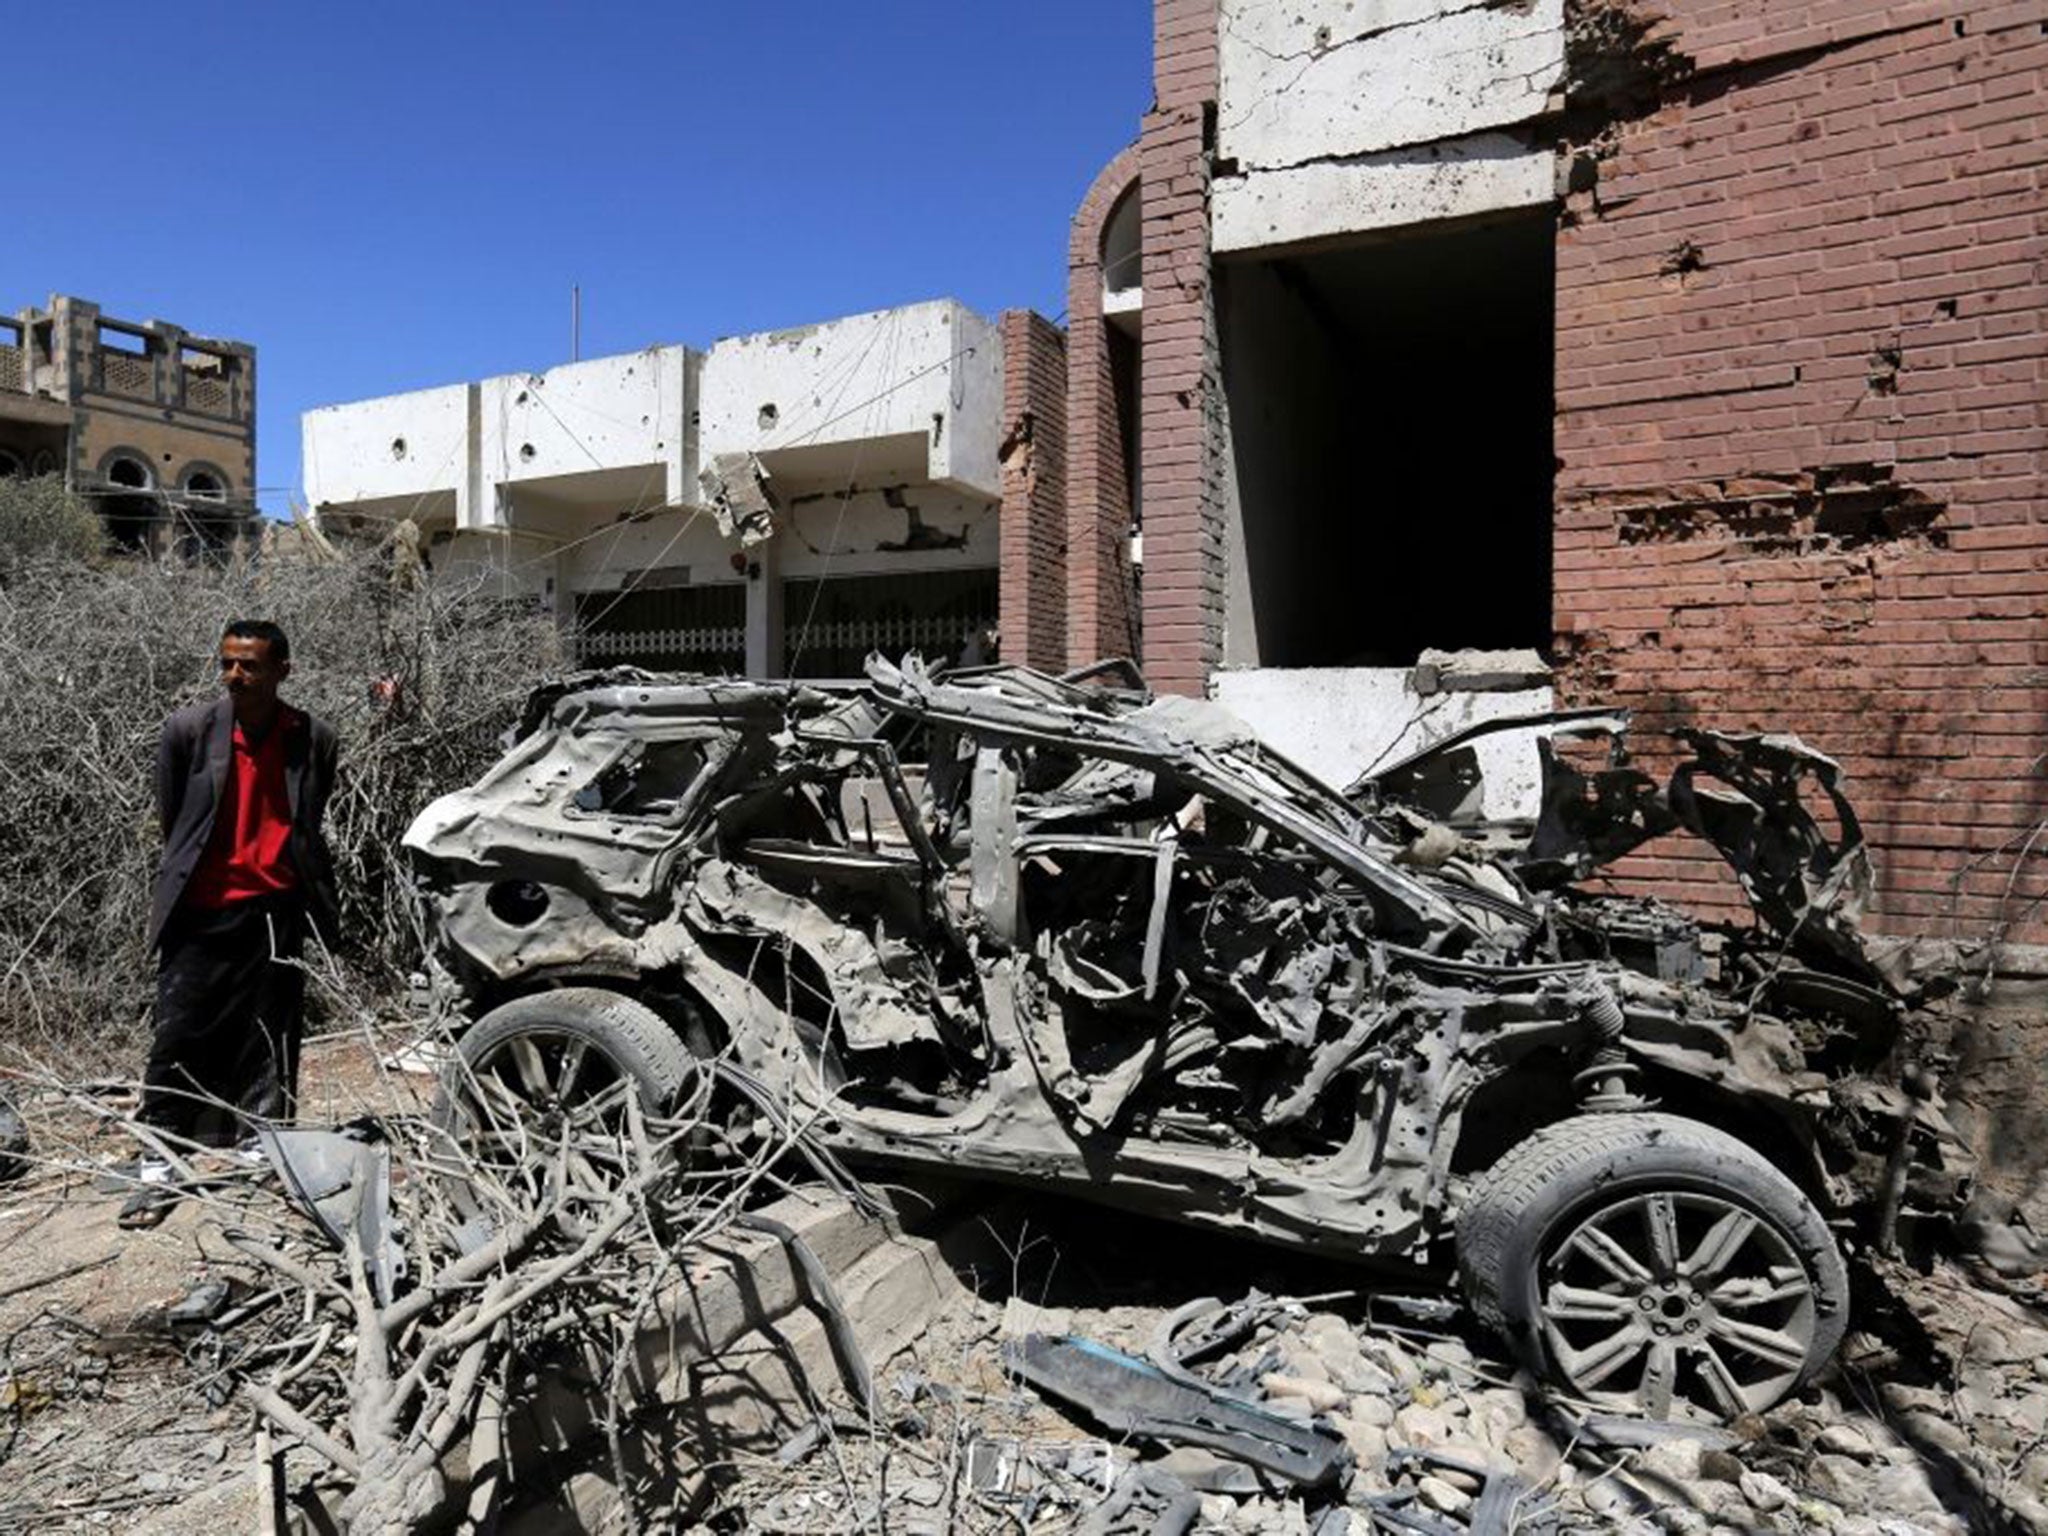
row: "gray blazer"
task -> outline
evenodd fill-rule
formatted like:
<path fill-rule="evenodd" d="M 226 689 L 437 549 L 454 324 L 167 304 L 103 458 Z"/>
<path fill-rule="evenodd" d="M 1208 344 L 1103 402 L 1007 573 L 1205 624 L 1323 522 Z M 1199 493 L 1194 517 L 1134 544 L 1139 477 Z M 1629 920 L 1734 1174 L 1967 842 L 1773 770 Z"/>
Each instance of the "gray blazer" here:
<path fill-rule="evenodd" d="M 157 755 L 155 788 L 165 848 L 155 885 L 147 938 L 152 950 L 160 944 L 164 929 L 207 848 L 232 755 L 232 700 L 224 695 L 212 703 L 191 706 L 172 715 L 162 728 Z M 338 740 L 328 724 L 306 713 L 304 730 L 291 732 L 286 741 L 286 783 L 292 823 L 287 848 L 309 919 L 324 943 L 334 943 L 338 911 L 335 876 L 320 826 L 335 779 Z"/>

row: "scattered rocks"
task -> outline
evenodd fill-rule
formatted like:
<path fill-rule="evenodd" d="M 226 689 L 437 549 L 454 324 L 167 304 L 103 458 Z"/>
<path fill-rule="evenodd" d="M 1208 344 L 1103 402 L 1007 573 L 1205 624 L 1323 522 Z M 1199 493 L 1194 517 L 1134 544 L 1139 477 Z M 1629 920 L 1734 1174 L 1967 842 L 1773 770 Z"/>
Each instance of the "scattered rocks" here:
<path fill-rule="evenodd" d="M 1394 1423 L 1395 1407 L 1390 1395 L 1363 1393 L 1352 1398 L 1346 1416 L 1359 1423 L 1372 1425 L 1384 1429 Z"/>
<path fill-rule="evenodd" d="M 1302 1376 L 1275 1372 L 1263 1377 L 1260 1384 L 1263 1391 L 1271 1398 L 1295 1398 L 1306 1404 L 1311 1410 L 1321 1413 L 1331 1412 L 1344 1406 L 1348 1400 L 1343 1390 L 1327 1381 L 1312 1380 Z"/>
<path fill-rule="evenodd" d="M 1447 1417 L 1437 1409 L 1416 1403 L 1395 1412 L 1391 1439 L 1399 1445 L 1423 1449 L 1439 1448 L 1451 1437 Z"/>
<path fill-rule="evenodd" d="M 1699 1461 L 1699 1475 L 1702 1479 L 1731 1484 L 1738 1483 L 1744 1469 L 1742 1463 L 1732 1452 L 1718 1449 L 1707 1449 L 1702 1452 Z"/>
<path fill-rule="evenodd" d="M 1819 1451 L 1850 1457 L 1860 1461 L 1870 1461 L 1878 1459 L 1878 1452 L 1868 1436 L 1853 1426 L 1845 1423 L 1835 1423 L 1823 1427 L 1813 1443 Z"/>
<path fill-rule="evenodd" d="M 1738 1485 L 1751 1507 L 1764 1514 L 1783 1509 L 1795 1501 L 1792 1492 L 1782 1481 L 1767 1473 L 1746 1470 L 1739 1476 Z"/>
<path fill-rule="evenodd" d="M 1420 1499 L 1432 1509 L 1447 1515 L 1460 1515 L 1471 1507 L 1472 1499 L 1470 1495 L 1456 1488 L 1443 1478 L 1436 1476 L 1425 1476 L 1417 1483 Z"/>

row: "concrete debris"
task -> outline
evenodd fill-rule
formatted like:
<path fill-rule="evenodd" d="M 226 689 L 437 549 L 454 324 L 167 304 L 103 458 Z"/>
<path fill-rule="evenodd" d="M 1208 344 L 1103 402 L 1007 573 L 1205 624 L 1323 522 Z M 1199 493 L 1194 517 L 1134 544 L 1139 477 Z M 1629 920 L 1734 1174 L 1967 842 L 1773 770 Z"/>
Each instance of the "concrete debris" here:
<path fill-rule="evenodd" d="M 781 508 L 767 470 L 758 457 L 751 453 L 718 454 L 699 474 L 700 486 L 720 534 L 738 539 L 743 548 L 750 548 L 770 538 L 775 533 L 775 519 Z"/>
<path fill-rule="evenodd" d="M 1959 1536 L 1963 1530 L 2031 1530 L 2041 1472 L 2025 1440 L 2029 1408 L 2041 1391 L 2026 1360 L 1997 1382 L 1983 1377 L 1983 1417 L 1942 1437 L 1952 1452 L 1931 1452 L 1922 1409 L 1955 1363 L 1938 1348 L 1913 1365 L 1867 1334 L 1855 1335 L 1842 1376 L 1734 1426 L 1601 1418 L 1549 1393 L 1463 1315 L 1441 1330 L 1378 1322 L 1370 1295 L 1326 1306 L 1252 1294 L 1239 1303 L 1192 1302 L 1169 1311 L 1130 1305 L 1090 1310 L 1091 1323 L 1117 1334 L 1233 1341 L 1187 1367 L 1193 1386 L 1314 1433 L 1341 1436 L 1347 1454 L 1330 1481 L 1291 1485 L 1250 1461 L 1144 1433 L 1096 1440 L 1096 1414 L 1063 1424 L 1029 1402 L 920 1380 L 915 1401 L 927 1417 L 889 1443 L 846 1435 L 837 1444 L 839 1462 L 741 1471 L 721 1502 L 749 1530 L 820 1531 L 869 1522 L 914 1530 L 1172 1530 L 1194 1510 L 1194 1529 L 1229 1533 L 1373 1531 L 1449 1536 L 1470 1532 L 1829 1530 L 1867 1536 Z M 1943 1329 L 1952 1346 L 1990 1332 L 1996 1306 L 1940 1268 L 1928 1276 L 1876 1269 L 1865 1276 L 1880 1295 L 1908 1297 L 1916 1310 L 1945 1295 L 1964 1298 Z M 1068 1340 L 1109 1373 L 1088 1388 L 1150 1379 L 1133 1356 L 1095 1341 Z M 931 1347 L 963 1384 L 979 1379 L 987 1343 L 960 1348 L 948 1336 Z M 1343 1406 L 1311 1413 L 1296 1398 L 1293 1384 L 1327 1374 Z M 2027 1346 L 1995 1333 L 1989 1354 L 2016 1353 Z M 1997 1468 L 2029 1468 L 1998 1483 Z M 889 1473 L 890 1461 L 927 1471 Z M 981 1314 L 993 1333 L 994 1304 Z"/>
<path fill-rule="evenodd" d="M 537 693 L 505 759 L 476 785 L 431 805 L 405 839 L 431 903 L 440 993 L 472 1025 L 460 1050 L 469 1068 L 569 1037 L 592 1066 L 657 1098 L 690 1077 L 690 1055 L 719 1050 L 835 1153 L 870 1163 L 1019 1179 L 1238 1235 L 1429 1270 L 1455 1252 L 1470 1300 L 1540 1375 L 1605 1411 L 1743 1417 L 1811 1382 L 1850 1324 L 1840 1232 L 1883 1247 L 1922 1241 L 1967 1198 L 1973 1163 L 1947 1121 L 1913 1021 L 1925 990 L 1901 989 L 1874 962 L 1857 927 L 1870 865 L 1837 765 L 1789 736 L 1678 732 L 1679 765 L 1660 783 L 1629 759 L 1624 712 L 1584 711 L 1481 725 L 1335 793 L 1211 704 L 998 666 L 936 675 L 915 658 L 870 660 L 866 684 L 827 687 L 613 672 L 576 677 Z M 1572 884 L 1655 836 L 1688 831 L 1729 862 L 1757 914 L 1754 926 L 1706 922 L 1657 902 L 1583 892 Z M 1544 799 L 1534 824 L 1485 821 L 1472 740 L 1511 727 L 1540 737 Z M 547 1088 L 533 1074 L 499 1073 L 508 1094 L 545 1117 Z"/>
<path fill-rule="evenodd" d="M 1533 649 L 1492 651 L 1465 649 L 1452 651 L 1425 649 L 1412 670 L 1414 692 L 1422 698 L 1442 693 L 1511 691 L 1547 686 L 1551 680 L 1551 669 Z"/>

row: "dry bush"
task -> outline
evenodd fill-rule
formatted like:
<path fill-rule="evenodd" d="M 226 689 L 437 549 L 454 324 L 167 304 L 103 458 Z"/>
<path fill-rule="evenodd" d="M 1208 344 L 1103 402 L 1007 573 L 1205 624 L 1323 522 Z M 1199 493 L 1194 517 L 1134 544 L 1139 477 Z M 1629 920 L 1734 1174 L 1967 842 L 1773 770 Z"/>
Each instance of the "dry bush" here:
<path fill-rule="evenodd" d="M 234 618 L 273 618 L 291 637 L 294 672 L 284 696 L 333 723 L 341 740 L 341 770 L 326 826 L 343 890 L 342 962 L 369 992 L 392 989 L 419 960 L 417 917 L 406 893 L 398 837 L 426 801 L 480 773 L 530 687 L 563 660 L 563 640 L 549 615 L 479 579 L 397 581 L 374 553 L 197 568 L 124 560 L 93 564 L 56 550 L 0 566 L 0 948 L 0 1046 L 30 1047 L 84 1072 L 132 1059 L 142 1037 L 154 979 L 143 936 L 158 847 L 152 768 L 160 724 L 175 708 L 215 696 L 215 652 L 223 624 Z"/>
<path fill-rule="evenodd" d="M 88 563 L 97 557 L 105 540 L 98 519 L 79 499 L 69 493 L 56 475 L 24 480 L 0 479 L 0 580 L 24 564 L 55 558 Z"/>

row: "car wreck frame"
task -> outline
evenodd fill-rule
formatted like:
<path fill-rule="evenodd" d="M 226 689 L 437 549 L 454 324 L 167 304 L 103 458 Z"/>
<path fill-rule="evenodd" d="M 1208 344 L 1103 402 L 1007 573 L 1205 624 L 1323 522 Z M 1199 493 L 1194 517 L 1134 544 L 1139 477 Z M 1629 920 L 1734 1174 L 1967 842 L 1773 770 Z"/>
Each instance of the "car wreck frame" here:
<path fill-rule="evenodd" d="M 1583 711 L 1498 724 L 1535 733 L 1544 771 L 1540 813 L 1526 824 L 1485 819 L 1470 731 L 1336 791 L 1274 752 L 1215 705 L 1006 666 L 942 674 L 874 658 L 865 684 L 828 687 L 606 673 L 537 693 L 507 755 L 478 785 L 435 802 L 406 837 L 432 908 L 439 974 L 468 1018 L 462 1067 L 544 1110 L 626 1085 L 671 1092 L 692 1053 L 722 1052 L 847 1156 L 1068 1188 L 1107 1204 L 1361 1259 L 1440 1266 L 1456 1251 L 1478 1310 L 1572 1389 L 1662 1413 L 1690 1401 L 1724 1416 L 1762 1406 L 1817 1370 L 1845 1326 L 1846 1278 L 1828 1227 L 1868 1234 L 1957 1199 L 1969 1169 L 1935 1102 L 1899 1088 L 1907 997 L 1886 980 L 1856 926 L 1869 864 L 1835 765 L 1790 738 L 1688 733 L 1689 754 L 1662 788 L 1627 759 L 1625 714 Z M 1759 920 L 1747 931 L 1701 925 L 1656 902 L 1587 895 L 1570 884 L 1650 838 L 1681 827 L 1704 837 L 1734 866 Z M 1579 1189 L 1611 1186 L 1637 1254 L 1611 1254 L 1610 1212 Z M 1571 743 L 1605 747 L 1590 770 L 1566 760 Z M 1572 1266 L 1588 1253 L 1605 1264 L 1590 1284 Z M 1801 802 L 1821 794 L 1832 833 Z"/>

